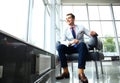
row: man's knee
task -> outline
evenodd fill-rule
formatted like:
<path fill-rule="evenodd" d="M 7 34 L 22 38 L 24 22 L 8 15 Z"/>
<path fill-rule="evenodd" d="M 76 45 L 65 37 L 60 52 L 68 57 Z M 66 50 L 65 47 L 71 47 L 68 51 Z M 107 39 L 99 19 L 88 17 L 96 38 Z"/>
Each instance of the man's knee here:
<path fill-rule="evenodd" d="M 57 49 L 58 51 L 63 50 L 65 50 L 66 46 L 62 44 L 59 44 L 57 47 Z"/>
<path fill-rule="evenodd" d="M 85 46 L 86 48 L 86 44 L 84 42 L 80 42 L 78 46 Z"/>

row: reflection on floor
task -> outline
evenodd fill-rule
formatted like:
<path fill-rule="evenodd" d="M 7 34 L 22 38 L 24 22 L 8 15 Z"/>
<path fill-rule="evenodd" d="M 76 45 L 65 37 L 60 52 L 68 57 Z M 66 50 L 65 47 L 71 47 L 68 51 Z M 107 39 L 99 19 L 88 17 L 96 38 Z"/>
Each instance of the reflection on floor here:
<path fill-rule="evenodd" d="M 104 60 L 103 65 L 103 69 L 104 73 L 102 76 L 100 69 L 100 67 L 98 67 L 99 71 L 99 79 L 96 78 L 95 68 L 94 66 L 94 62 L 87 62 L 86 65 L 85 73 L 88 78 L 89 82 L 90 83 L 120 83 L 120 61 L 113 61 L 105 62 Z M 74 69 L 73 74 L 71 70 L 71 66 L 69 63 L 70 78 L 70 79 L 57 80 L 56 81 L 55 76 L 59 74 L 59 67 L 58 67 L 54 70 L 50 72 L 38 82 L 36 83 L 81 83 L 78 79 L 77 67 L 77 63 L 74 63 Z M 100 65 L 99 62 L 98 65 Z M 45 79 L 46 78 L 48 79 Z"/>

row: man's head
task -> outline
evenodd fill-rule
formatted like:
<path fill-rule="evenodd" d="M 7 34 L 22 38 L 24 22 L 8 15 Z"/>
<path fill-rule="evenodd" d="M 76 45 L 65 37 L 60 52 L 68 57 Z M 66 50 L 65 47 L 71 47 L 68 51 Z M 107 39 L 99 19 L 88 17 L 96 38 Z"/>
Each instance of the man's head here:
<path fill-rule="evenodd" d="M 68 13 L 66 16 L 66 21 L 68 25 L 73 26 L 74 26 L 75 17 L 72 13 Z"/>

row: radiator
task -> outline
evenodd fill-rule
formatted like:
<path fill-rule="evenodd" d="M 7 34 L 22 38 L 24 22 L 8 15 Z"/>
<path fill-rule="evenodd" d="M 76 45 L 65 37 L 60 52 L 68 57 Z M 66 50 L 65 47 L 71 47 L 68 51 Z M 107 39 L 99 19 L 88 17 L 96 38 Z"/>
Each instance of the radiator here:
<path fill-rule="evenodd" d="M 40 54 L 39 53 L 36 57 L 36 73 L 40 75 L 41 74 L 45 72 L 50 69 L 51 69 L 51 56 Z"/>
<path fill-rule="evenodd" d="M 3 66 L 0 66 L 0 78 L 2 78 L 3 70 Z"/>

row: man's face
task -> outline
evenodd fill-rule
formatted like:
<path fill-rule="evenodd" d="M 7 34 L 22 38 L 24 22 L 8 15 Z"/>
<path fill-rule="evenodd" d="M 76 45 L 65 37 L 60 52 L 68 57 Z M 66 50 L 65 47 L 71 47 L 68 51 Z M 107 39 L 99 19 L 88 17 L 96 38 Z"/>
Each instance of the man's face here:
<path fill-rule="evenodd" d="M 76 20 L 72 18 L 71 15 L 67 15 L 69 16 L 66 16 L 66 20 L 67 24 L 73 26 L 74 24 L 74 20 Z"/>

